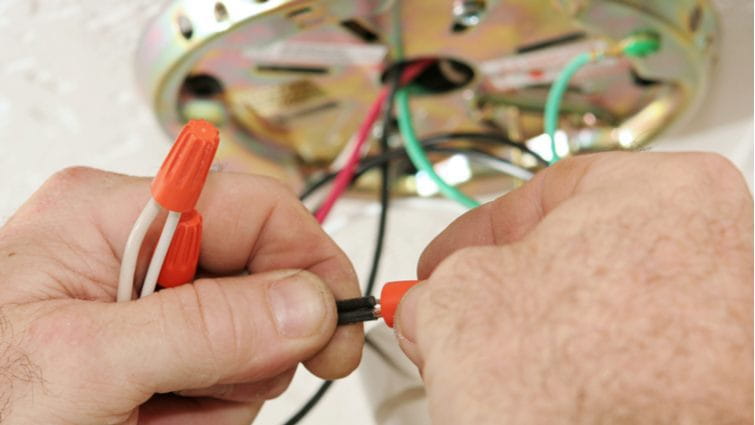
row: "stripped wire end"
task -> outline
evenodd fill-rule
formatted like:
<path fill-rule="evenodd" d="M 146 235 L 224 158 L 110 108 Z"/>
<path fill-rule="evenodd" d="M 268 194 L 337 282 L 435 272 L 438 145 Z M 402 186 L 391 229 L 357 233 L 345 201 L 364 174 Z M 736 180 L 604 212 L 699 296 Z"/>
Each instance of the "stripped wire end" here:
<path fill-rule="evenodd" d="M 613 44 L 603 51 L 596 51 L 592 52 L 592 56 L 593 60 L 597 60 L 604 56 L 618 57 L 622 56 L 638 58 L 642 58 L 658 52 L 661 46 L 660 37 L 656 32 L 650 31 L 638 31 Z"/>
<path fill-rule="evenodd" d="M 419 282 L 415 280 L 410 281 L 404 281 L 390 282 L 385 284 L 381 292 L 381 297 L 379 301 L 374 296 L 369 296 L 337 301 L 336 303 L 338 314 L 338 326 L 374 320 L 382 317 L 388 327 L 393 327 L 395 313 L 402 298 L 407 291 Z"/>
<path fill-rule="evenodd" d="M 660 47 L 660 37 L 656 32 L 644 31 L 643 32 L 639 32 L 627 38 L 620 43 L 621 51 L 625 56 L 640 58 L 648 56 L 659 51 Z"/>
<path fill-rule="evenodd" d="M 344 325 L 379 319 L 379 313 L 380 309 L 377 300 L 372 296 L 341 300 L 336 302 L 338 314 L 338 325 Z"/>

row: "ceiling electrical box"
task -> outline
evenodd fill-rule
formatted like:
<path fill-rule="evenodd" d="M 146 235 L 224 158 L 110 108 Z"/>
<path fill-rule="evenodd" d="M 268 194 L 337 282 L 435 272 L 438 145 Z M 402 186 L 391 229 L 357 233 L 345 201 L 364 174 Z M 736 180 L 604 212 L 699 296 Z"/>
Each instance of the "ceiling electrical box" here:
<path fill-rule="evenodd" d="M 571 80 L 561 104 L 559 126 L 571 152 L 640 148 L 681 115 L 691 111 L 704 95 L 715 52 L 718 20 L 710 3 L 704 0 L 451 0 L 445 1 L 395 0 L 175 0 L 153 21 L 145 33 L 137 57 L 139 79 L 163 128 L 173 136 L 188 119 L 204 118 L 221 128 L 223 142 L 219 150 L 222 166 L 241 171 L 254 171 L 278 176 L 298 187 L 312 173 L 326 169 L 353 135 L 381 87 L 385 74 L 400 56 L 406 60 L 437 59 L 414 83 L 419 89 L 412 99 L 416 130 L 421 137 L 443 132 L 474 131 L 498 132 L 535 150 L 547 149 L 550 139 L 543 137 L 543 112 L 549 88 L 564 65 L 579 52 L 602 50 L 640 30 L 657 34 L 661 48 L 656 54 L 643 58 L 611 57 L 586 67 Z M 485 147 L 523 167 L 536 167 L 516 151 L 500 147 Z"/>

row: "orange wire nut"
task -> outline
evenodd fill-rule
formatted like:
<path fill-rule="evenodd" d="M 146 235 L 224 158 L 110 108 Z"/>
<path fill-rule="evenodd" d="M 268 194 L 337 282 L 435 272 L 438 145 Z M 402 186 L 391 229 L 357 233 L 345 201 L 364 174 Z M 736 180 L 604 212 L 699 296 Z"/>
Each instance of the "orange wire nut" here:
<path fill-rule="evenodd" d="M 420 281 L 414 280 L 407 280 L 405 281 L 399 281 L 389 282 L 384 285 L 379 302 L 372 296 L 368 296 L 342 300 L 338 300 L 336 303 L 338 314 L 338 325 L 345 325 L 373 320 L 375 320 L 382 317 L 388 327 L 393 327 L 395 313 L 401 300 L 407 291 Z"/>
<path fill-rule="evenodd" d="M 199 257 L 202 233 L 203 218 L 195 209 L 182 215 L 158 278 L 158 284 L 166 288 L 178 286 L 193 281 L 195 275 Z"/>
<path fill-rule="evenodd" d="M 394 324 L 394 316 L 400 302 L 406 292 L 420 281 L 414 280 L 407 280 L 405 281 L 398 281 L 386 283 L 382 289 L 380 299 L 380 314 L 388 327 L 392 328 Z"/>
<path fill-rule="evenodd" d="M 192 210 L 196 204 L 207 177 L 211 165 L 219 144 L 219 132 L 211 123 L 201 120 L 192 120 L 185 125 L 175 141 L 169 153 L 152 183 L 151 189 L 153 198 L 163 207 L 168 210 L 184 213 Z"/>

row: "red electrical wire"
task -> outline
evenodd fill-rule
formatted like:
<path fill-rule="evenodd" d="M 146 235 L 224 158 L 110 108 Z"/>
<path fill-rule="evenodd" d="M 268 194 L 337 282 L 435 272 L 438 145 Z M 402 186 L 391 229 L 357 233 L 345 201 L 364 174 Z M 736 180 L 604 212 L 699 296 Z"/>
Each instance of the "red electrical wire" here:
<path fill-rule="evenodd" d="M 357 140 L 346 163 L 336 176 L 332 187 L 321 207 L 316 211 L 315 216 L 319 223 L 323 223 L 330 212 L 332 208 L 348 187 L 355 173 L 363 147 L 369 138 L 369 134 L 385 104 L 389 92 L 388 88 L 385 87 L 380 90 L 377 97 L 371 106 L 364 121 L 359 128 L 357 134 Z M 401 85 L 406 84 L 414 79 L 432 63 L 432 60 L 421 60 L 406 66 L 402 73 L 401 80 Z"/>
<path fill-rule="evenodd" d="M 388 90 L 384 87 L 380 92 L 368 111 L 366 118 L 358 129 L 357 136 L 357 140 L 346 163 L 336 176 L 332 187 L 321 207 L 316 211 L 315 216 L 319 223 L 323 223 L 330 211 L 338 199 L 343 193 L 348 186 L 354 174 L 359 158 L 363 146 L 366 142 L 370 131 L 375 123 L 388 95 Z"/>

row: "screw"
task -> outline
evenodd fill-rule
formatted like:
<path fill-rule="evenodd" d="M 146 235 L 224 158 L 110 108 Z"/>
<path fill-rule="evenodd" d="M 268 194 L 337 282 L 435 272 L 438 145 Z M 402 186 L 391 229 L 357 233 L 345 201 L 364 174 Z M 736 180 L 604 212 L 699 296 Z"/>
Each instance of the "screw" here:
<path fill-rule="evenodd" d="M 479 24 L 486 10 L 486 0 L 455 0 L 453 4 L 453 15 L 457 24 L 467 27 L 470 27 Z"/>

